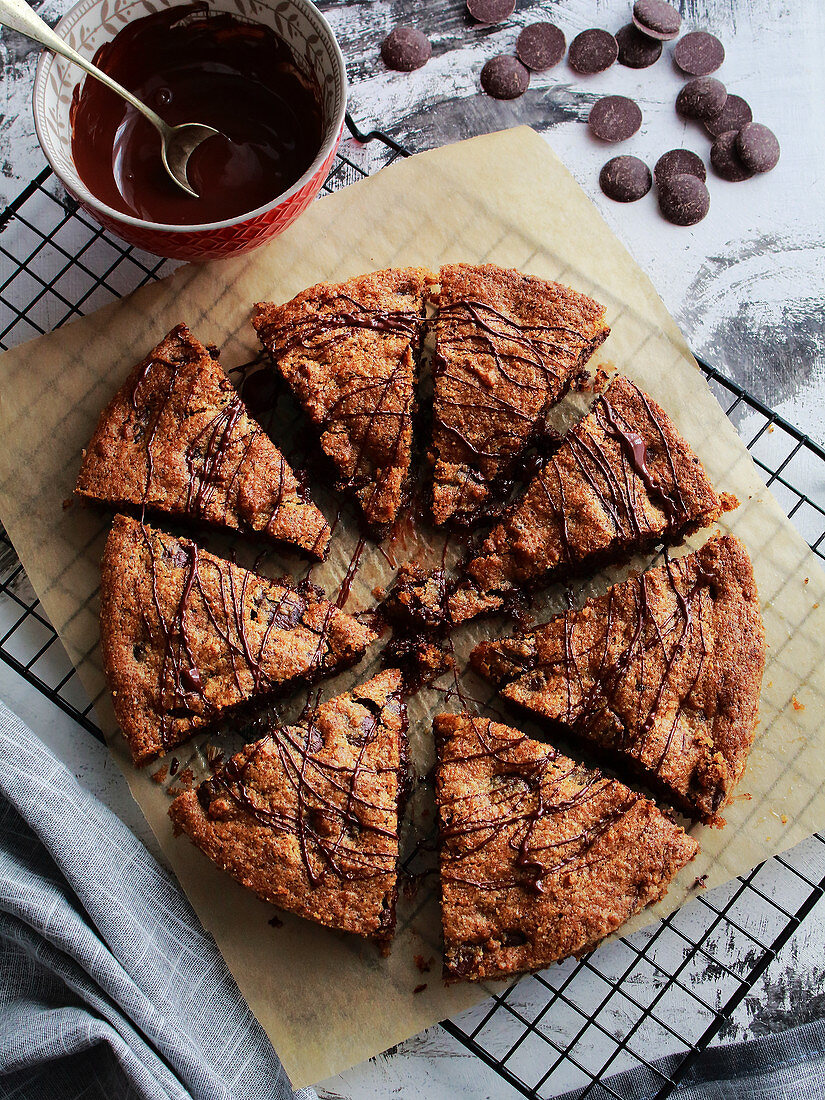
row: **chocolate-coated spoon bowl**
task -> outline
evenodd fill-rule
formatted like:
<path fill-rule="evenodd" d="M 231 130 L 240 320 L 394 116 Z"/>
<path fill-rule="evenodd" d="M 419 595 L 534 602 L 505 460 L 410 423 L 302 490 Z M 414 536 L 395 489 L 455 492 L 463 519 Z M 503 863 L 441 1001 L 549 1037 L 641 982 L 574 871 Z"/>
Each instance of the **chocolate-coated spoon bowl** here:
<path fill-rule="evenodd" d="M 111 202 L 103 201 L 84 181 L 73 156 L 73 114 L 77 103 L 78 71 L 74 64 L 46 52 L 41 56 L 35 78 L 33 101 L 36 131 L 46 158 L 68 192 L 102 225 L 123 240 L 156 255 L 185 260 L 206 260 L 252 250 L 283 231 L 316 197 L 326 177 L 341 136 L 346 105 L 346 74 L 342 54 L 326 21 L 309 0 L 260 0 L 255 7 L 255 22 L 263 24 L 285 44 L 299 69 L 317 86 L 322 116 L 321 139 L 311 163 L 297 180 L 272 199 L 247 212 L 222 218 L 216 216 L 191 224 L 176 224 L 169 220 L 153 220 L 120 210 Z M 146 7 L 122 0 L 81 0 L 55 27 L 57 34 L 89 61 L 132 22 L 146 15 Z M 221 10 L 250 24 L 246 0 L 221 0 Z M 152 11 L 192 8 L 192 0 L 153 0 Z M 181 202 L 196 202 L 182 195 Z"/>

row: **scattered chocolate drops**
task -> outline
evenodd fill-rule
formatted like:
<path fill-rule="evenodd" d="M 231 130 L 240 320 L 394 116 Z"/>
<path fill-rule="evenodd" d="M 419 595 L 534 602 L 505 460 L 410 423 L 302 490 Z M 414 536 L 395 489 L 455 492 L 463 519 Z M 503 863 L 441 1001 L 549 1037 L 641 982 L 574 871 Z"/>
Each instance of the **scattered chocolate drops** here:
<path fill-rule="evenodd" d="M 612 66 L 618 55 L 618 45 L 615 37 L 605 30 L 593 28 L 583 31 L 573 39 L 569 49 L 568 60 L 572 68 L 582 74 L 588 75 L 604 71 Z"/>
<path fill-rule="evenodd" d="M 397 71 L 409 72 L 421 67 L 430 59 L 432 52 L 431 44 L 423 32 L 409 26 L 400 26 L 393 29 L 383 42 L 381 48 L 382 59 L 388 68 Z"/>
<path fill-rule="evenodd" d="M 681 26 L 681 15 L 675 7 L 664 0 L 636 0 L 633 7 L 633 22 L 640 31 L 648 36 L 662 40 L 670 40 L 678 36 Z"/>
<path fill-rule="evenodd" d="M 673 224 L 681 226 L 691 226 L 696 224 L 708 214 L 710 203 L 710 197 L 705 182 L 693 175 L 684 173 L 670 176 L 659 185 L 658 190 L 659 207 L 663 216 Z"/>
<path fill-rule="evenodd" d="M 676 109 L 678 113 L 687 118 L 704 120 L 718 115 L 724 107 L 727 99 L 727 92 L 725 86 L 718 80 L 712 77 L 700 77 L 687 82 L 680 91 L 676 100 Z"/>
<path fill-rule="evenodd" d="M 630 23 L 619 30 L 615 36 L 618 47 L 618 61 L 621 65 L 635 69 L 643 69 L 651 66 L 660 58 L 663 47 L 661 41 L 650 37 L 640 32 L 634 24 Z"/>
<path fill-rule="evenodd" d="M 589 114 L 588 121 L 589 128 L 594 135 L 604 141 L 615 142 L 626 140 L 639 130 L 642 120 L 642 113 L 635 101 L 627 97 L 614 95 L 601 98 L 594 103 Z"/>
<path fill-rule="evenodd" d="M 710 155 L 711 163 L 717 175 L 730 182 L 739 182 L 751 177 L 754 173 L 744 165 L 740 158 L 736 148 L 736 142 L 739 131 L 731 130 L 721 134 L 716 137 L 712 146 Z"/>
<path fill-rule="evenodd" d="M 686 149 L 674 149 L 667 152 L 660 157 L 654 168 L 654 176 L 658 186 L 674 175 L 687 174 L 695 176 L 703 182 L 706 180 L 706 170 L 703 160 L 695 153 Z"/>
<path fill-rule="evenodd" d="M 708 75 L 716 71 L 725 60 L 725 48 L 717 37 L 705 31 L 696 31 L 685 35 L 674 48 L 673 57 L 679 68 L 688 75 L 699 77 Z"/>
<path fill-rule="evenodd" d="M 623 155 L 612 158 L 602 167 L 599 178 L 600 187 L 604 194 L 615 201 L 626 203 L 639 200 L 650 191 L 652 184 L 651 172 L 646 164 L 635 156 Z"/>
<path fill-rule="evenodd" d="M 744 166 L 755 173 L 763 173 L 772 170 L 776 165 L 780 157 L 780 146 L 778 140 L 771 130 L 762 124 L 750 122 L 745 125 L 739 130 L 735 143 L 736 150 Z"/>
<path fill-rule="evenodd" d="M 503 21 L 511 16 L 515 9 L 515 0 L 467 0 L 467 9 L 472 18 L 478 23 L 486 25 L 492 25 Z"/>
<path fill-rule="evenodd" d="M 486 62 L 482 70 L 480 79 L 483 90 L 494 99 L 509 100 L 517 98 L 524 94 L 529 85 L 529 70 L 514 56 L 501 54 Z"/>
<path fill-rule="evenodd" d="M 543 72 L 557 65 L 563 59 L 566 49 L 566 39 L 561 29 L 549 22 L 540 22 L 525 27 L 519 35 L 516 45 L 516 53 L 520 61 L 530 69 L 537 72 Z"/>
<path fill-rule="evenodd" d="M 733 130 L 737 131 L 752 120 L 752 112 L 748 103 L 740 96 L 733 94 L 728 94 L 723 109 L 717 114 L 704 120 L 704 127 L 712 137 L 716 137 L 728 131 Z"/>

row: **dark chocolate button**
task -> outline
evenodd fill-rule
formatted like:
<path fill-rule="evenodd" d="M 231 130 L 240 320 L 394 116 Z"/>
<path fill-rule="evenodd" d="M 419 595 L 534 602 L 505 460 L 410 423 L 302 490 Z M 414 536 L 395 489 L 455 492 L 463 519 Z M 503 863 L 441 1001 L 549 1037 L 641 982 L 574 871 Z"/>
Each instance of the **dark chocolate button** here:
<path fill-rule="evenodd" d="M 706 76 L 716 71 L 725 60 L 725 50 L 719 39 L 706 31 L 695 31 L 684 36 L 674 48 L 673 56 L 676 63 L 683 72 L 693 76 Z"/>
<path fill-rule="evenodd" d="M 739 130 L 736 140 L 736 150 L 745 167 L 756 173 L 763 173 L 772 170 L 776 165 L 780 157 L 780 146 L 778 140 L 771 130 L 762 124 L 751 122 L 745 125 Z"/>
<path fill-rule="evenodd" d="M 737 130 L 732 130 L 721 134 L 716 137 L 711 149 L 710 159 L 715 172 L 722 178 L 730 182 L 738 182 L 750 178 L 753 173 L 742 163 L 736 148 Z"/>
<path fill-rule="evenodd" d="M 659 207 L 663 216 L 673 224 L 681 226 L 690 226 L 698 223 L 707 215 L 710 204 L 709 192 L 704 182 L 692 174 L 679 174 L 669 177 L 658 186 Z"/>
<path fill-rule="evenodd" d="M 381 48 L 382 59 L 387 67 L 393 70 L 406 72 L 415 70 L 424 65 L 431 56 L 432 50 L 430 42 L 422 32 L 410 26 L 400 26 L 393 29 L 383 42 Z"/>
<path fill-rule="evenodd" d="M 486 25 L 492 25 L 503 21 L 511 16 L 515 8 L 515 0 L 467 0 L 467 9 L 472 18 L 477 22 Z"/>
<path fill-rule="evenodd" d="M 634 24 L 630 23 L 619 30 L 615 36 L 618 46 L 618 60 L 620 64 L 635 69 L 643 69 L 651 66 L 660 58 L 663 46 L 661 41 L 650 37 L 640 32 Z"/>
<path fill-rule="evenodd" d="M 516 54 L 523 64 L 533 71 L 542 72 L 552 68 L 563 59 L 566 49 L 566 39 L 561 29 L 549 22 L 540 22 L 525 27 L 519 35 L 516 45 Z"/>
<path fill-rule="evenodd" d="M 716 137 L 723 133 L 732 130 L 738 131 L 747 123 L 752 121 L 752 112 L 748 103 L 740 96 L 733 94 L 728 94 L 724 107 L 719 113 L 707 119 L 703 120 L 705 129 L 712 137 Z"/>
<path fill-rule="evenodd" d="M 695 153 L 686 149 L 673 149 L 662 155 L 657 162 L 654 168 L 654 176 L 658 185 L 672 176 L 680 174 L 688 174 L 693 175 L 704 182 L 706 178 L 706 168 L 701 158 Z"/>
<path fill-rule="evenodd" d="M 633 22 L 641 32 L 651 37 L 663 40 L 671 40 L 677 36 L 681 27 L 681 15 L 675 7 L 664 0 L 636 0 L 633 9 Z"/>
<path fill-rule="evenodd" d="M 493 98 L 505 100 L 515 99 L 524 94 L 529 85 L 529 71 L 515 56 L 502 54 L 495 57 L 486 62 L 481 72 L 481 85 L 485 92 Z"/>
<path fill-rule="evenodd" d="M 639 130 L 642 120 L 642 113 L 635 101 L 627 97 L 614 95 L 604 97 L 596 101 L 591 109 L 588 119 L 589 128 L 594 135 L 604 141 L 615 142 L 626 140 Z"/>
<path fill-rule="evenodd" d="M 628 155 L 613 157 L 602 167 L 599 178 L 600 187 L 604 194 L 615 201 L 627 203 L 639 200 L 648 193 L 652 185 L 651 171 L 641 159 Z"/>
<path fill-rule="evenodd" d="M 718 80 L 712 77 L 698 77 L 686 83 L 680 91 L 676 100 L 676 109 L 678 113 L 687 118 L 703 120 L 717 115 L 724 108 L 727 97 L 726 87 Z"/>
<path fill-rule="evenodd" d="M 614 63 L 618 55 L 618 45 L 615 37 L 605 30 L 593 28 L 583 31 L 573 39 L 568 52 L 568 61 L 572 68 L 582 74 L 592 74 L 604 71 Z"/>

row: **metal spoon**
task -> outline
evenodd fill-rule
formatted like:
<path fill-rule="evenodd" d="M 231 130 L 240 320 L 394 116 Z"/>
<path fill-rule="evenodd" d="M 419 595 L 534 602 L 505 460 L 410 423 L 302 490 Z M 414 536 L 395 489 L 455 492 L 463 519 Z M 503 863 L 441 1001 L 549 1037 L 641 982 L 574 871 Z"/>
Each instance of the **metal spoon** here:
<path fill-rule="evenodd" d="M 217 129 L 200 123 L 187 123 L 171 126 L 164 122 L 158 115 L 105 73 L 79 54 L 62 39 L 38 16 L 24 0 L 0 0 L 0 23 L 23 34 L 77 65 L 119 95 L 143 115 L 159 132 L 161 139 L 161 160 L 171 179 L 190 196 L 198 198 L 199 194 L 189 183 L 187 175 L 188 160 L 194 150 L 207 138 L 221 135 Z"/>

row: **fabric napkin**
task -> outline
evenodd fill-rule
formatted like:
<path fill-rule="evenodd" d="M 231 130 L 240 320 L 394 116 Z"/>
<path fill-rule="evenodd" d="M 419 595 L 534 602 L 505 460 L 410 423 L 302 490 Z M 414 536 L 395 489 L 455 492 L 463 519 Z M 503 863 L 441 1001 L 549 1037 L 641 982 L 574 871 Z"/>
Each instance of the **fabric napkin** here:
<path fill-rule="evenodd" d="M 218 950 L 174 880 L 117 817 L 81 786 L 66 768 L 31 731 L 0 703 L 0 1095 L 21 1100 L 300 1100 L 318 1100 L 312 1088 L 294 1092 L 273 1047 L 245 1003 Z"/>
<path fill-rule="evenodd" d="M 655 1062 L 655 1071 L 643 1066 L 607 1077 L 587 1090 L 588 1100 L 648 1100 L 665 1094 L 672 1100 L 825 1100 L 825 1020 L 815 1019 L 780 1033 L 766 1035 L 756 1039 L 714 1046 L 705 1051 L 687 1071 L 674 1090 L 662 1093 L 663 1080 L 678 1072 L 681 1056 L 670 1056 Z M 575 1100 L 583 1094 L 578 1088 L 557 1100 Z"/>

